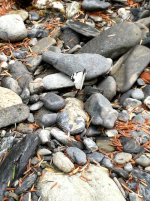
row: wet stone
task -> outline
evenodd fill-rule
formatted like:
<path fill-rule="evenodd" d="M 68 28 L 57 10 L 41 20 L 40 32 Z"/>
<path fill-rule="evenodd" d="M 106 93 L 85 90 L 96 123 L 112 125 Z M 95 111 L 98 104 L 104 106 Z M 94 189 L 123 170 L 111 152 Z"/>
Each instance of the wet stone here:
<path fill-rule="evenodd" d="M 57 115 L 58 117 L 57 113 L 52 113 L 50 114 L 44 114 L 41 119 L 40 125 L 45 127 L 49 127 L 55 124 L 57 120 Z"/>
<path fill-rule="evenodd" d="M 66 149 L 67 154 L 69 155 L 74 162 L 75 163 L 77 163 L 79 165 L 83 165 L 87 162 L 86 155 L 83 151 L 78 148 L 74 147 L 70 147 Z"/>
<path fill-rule="evenodd" d="M 94 162 L 95 161 L 99 163 L 103 160 L 104 156 L 104 154 L 98 152 L 94 152 L 89 154 L 86 156 L 90 158 L 90 162 Z"/>
<path fill-rule="evenodd" d="M 115 147 L 113 145 L 112 140 L 111 142 L 110 138 L 106 137 L 97 137 L 96 139 L 96 143 L 99 148 L 107 152 L 111 152 L 115 151 Z"/>
<path fill-rule="evenodd" d="M 15 191 L 16 194 L 22 194 L 23 193 L 32 187 L 32 186 L 36 180 L 37 179 L 37 175 L 36 174 L 32 174 L 34 175 L 29 176 L 23 180 L 23 181 L 20 188 L 19 186 Z"/>

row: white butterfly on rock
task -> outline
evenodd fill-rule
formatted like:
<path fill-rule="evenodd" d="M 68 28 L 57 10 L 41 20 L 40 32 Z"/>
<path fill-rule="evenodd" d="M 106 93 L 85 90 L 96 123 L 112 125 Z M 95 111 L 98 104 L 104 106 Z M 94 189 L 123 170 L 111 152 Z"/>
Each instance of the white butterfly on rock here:
<path fill-rule="evenodd" d="M 72 74 L 71 78 L 73 81 L 75 85 L 75 88 L 79 90 L 83 90 L 82 89 L 84 82 L 86 74 L 87 74 L 85 68 L 83 71 L 77 72 L 73 74 Z"/>

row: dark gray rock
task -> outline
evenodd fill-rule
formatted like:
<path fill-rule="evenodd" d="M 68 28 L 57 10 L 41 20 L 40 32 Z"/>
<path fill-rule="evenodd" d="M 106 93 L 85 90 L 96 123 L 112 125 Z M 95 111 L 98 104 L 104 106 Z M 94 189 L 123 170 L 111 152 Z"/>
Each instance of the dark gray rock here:
<path fill-rule="evenodd" d="M 107 168 L 110 169 L 112 169 L 113 165 L 110 159 L 105 157 L 104 157 L 102 161 L 102 165 Z"/>
<path fill-rule="evenodd" d="M 126 54 L 128 54 L 127 59 L 125 56 L 124 58 L 118 69 L 113 75 L 114 79 L 115 78 L 117 86 L 117 90 L 123 92 L 129 90 L 136 81 L 139 76 L 143 71 L 145 67 L 149 64 L 150 60 L 150 49 L 144 46 L 140 45 L 139 45 L 135 47 Z"/>
<path fill-rule="evenodd" d="M 25 87 L 20 95 L 21 98 L 24 104 L 28 104 L 29 102 L 30 95 L 30 91 L 29 91 L 28 87 Z"/>
<path fill-rule="evenodd" d="M 47 30 L 32 28 L 34 29 L 28 30 L 27 34 L 28 38 L 41 38 L 48 37 L 49 33 Z"/>
<path fill-rule="evenodd" d="M 125 179 L 129 179 L 129 173 L 126 171 L 120 168 L 113 168 L 112 171 L 113 172 L 117 174 L 119 176 L 124 178 Z"/>
<path fill-rule="evenodd" d="M 54 111 L 58 111 L 64 108 L 66 103 L 65 104 L 65 100 L 63 98 L 56 94 L 51 92 L 49 92 L 41 99 L 43 102 L 45 107 L 49 110 Z"/>
<path fill-rule="evenodd" d="M 150 84 L 148 84 L 142 89 L 144 93 L 144 99 L 146 99 L 149 95 L 150 97 Z"/>
<path fill-rule="evenodd" d="M 0 187 L 1 185 L 0 192 L 0 200 L 2 200 L 3 199 L 5 190 L 8 184 L 8 182 L 12 183 L 13 179 L 15 180 L 20 178 L 20 177 L 26 169 L 28 163 L 30 158 L 33 156 L 36 150 L 39 143 L 39 139 L 38 135 L 30 134 L 32 135 L 27 135 L 24 139 L 12 147 L 6 157 L 0 165 L 0 172 L 3 172 L 3 174 L 0 174 Z M 14 169 L 15 169 L 15 173 L 14 178 L 12 177 Z"/>
<path fill-rule="evenodd" d="M 17 104 L 19 105 L 14 105 L 10 107 L 5 108 L 0 110 L 0 128 L 4 127 L 17 123 L 21 122 L 27 119 L 29 115 L 29 110 L 28 106 L 27 106 L 23 104 Z"/>
<path fill-rule="evenodd" d="M 104 156 L 104 154 L 98 152 L 94 152 L 89 154 L 86 156 L 90 158 L 90 162 L 94 162 L 95 161 L 99 163 L 103 160 Z"/>
<path fill-rule="evenodd" d="M 85 105 L 85 109 L 91 117 L 92 119 L 92 124 L 96 125 L 100 125 L 105 127 L 106 128 L 113 128 L 114 124 L 117 119 L 118 115 L 118 112 L 112 108 L 111 104 L 110 103 L 102 94 L 98 93 L 95 94 L 94 94 L 86 101 Z"/>
<path fill-rule="evenodd" d="M 25 59 L 27 54 L 27 51 L 15 50 L 12 52 L 14 57 L 17 59 Z"/>
<path fill-rule="evenodd" d="M 15 141 L 15 137 L 11 136 L 7 137 L 3 137 L 1 140 L 0 151 L 0 158 L 4 156 L 5 152 L 12 147 Z M 2 137 L 2 134 L 1 135 Z"/>
<path fill-rule="evenodd" d="M 39 95 L 35 94 L 33 95 L 31 95 L 29 100 L 31 104 L 33 104 L 39 101 L 40 98 Z"/>
<path fill-rule="evenodd" d="M 123 101 L 124 102 L 126 98 L 130 98 L 131 96 L 131 92 L 132 94 L 133 89 L 130 89 L 130 90 L 124 93 L 123 94 L 120 98 L 120 100 L 119 100 L 121 105 L 123 105 Z"/>
<path fill-rule="evenodd" d="M 20 94 L 22 90 L 21 90 L 20 86 L 19 86 L 17 81 L 11 77 L 4 77 L 2 80 L 2 84 L 1 82 L 3 88 L 4 87 L 10 89 L 15 92 L 15 93 Z"/>
<path fill-rule="evenodd" d="M 65 23 L 70 27 L 68 28 L 70 28 L 78 33 L 79 33 L 87 37 L 95 37 L 99 35 L 100 34 L 98 30 L 87 24 L 83 23 L 79 21 L 74 21 L 70 20 Z"/>
<path fill-rule="evenodd" d="M 101 82 L 99 83 L 97 87 L 106 98 L 111 101 L 116 94 L 116 83 L 115 79 L 111 76 L 109 76 Z"/>
<path fill-rule="evenodd" d="M 24 179 L 22 183 L 21 182 L 21 187 L 18 187 L 15 191 L 16 194 L 22 194 L 23 193 L 32 187 L 32 186 L 35 182 L 37 178 L 37 175 L 35 174 L 33 174 Z"/>
<path fill-rule="evenodd" d="M 34 11 L 30 12 L 29 13 L 29 19 L 32 21 L 38 21 L 40 18 L 39 14 L 36 12 L 32 12 Z"/>
<path fill-rule="evenodd" d="M 97 11 L 101 10 L 106 9 L 110 6 L 110 3 L 104 1 L 96 0 L 84 0 L 82 3 L 82 8 L 87 11 Z"/>
<path fill-rule="evenodd" d="M 140 147 L 139 141 L 138 143 L 135 139 L 127 138 L 123 137 L 122 139 L 121 137 L 121 142 L 123 147 L 123 151 L 129 153 L 139 153 L 144 150 L 142 147 Z"/>
<path fill-rule="evenodd" d="M 76 45 L 80 43 L 80 38 L 78 34 L 76 32 L 69 28 L 65 28 L 67 29 L 64 29 L 62 35 L 61 33 L 60 39 L 64 41 L 64 47 L 68 49 L 69 48 L 67 47 L 72 48 Z"/>
<path fill-rule="evenodd" d="M 43 56 L 39 55 L 35 57 L 28 57 L 26 60 L 26 64 L 27 68 L 30 72 L 34 72 L 41 63 L 42 61 L 42 57 Z"/>
<path fill-rule="evenodd" d="M 85 129 L 85 121 L 82 116 L 76 115 L 74 119 L 74 115 L 70 116 L 72 115 L 67 111 L 63 111 L 59 113 L 57 119 L 57 123 L 60 128 L 61 129 L 65 132 L 68 132 L 73 135 L 78 134 L 84 131 Z"/>
<path fill-rule="evenodd" d="M 123 22 L 112 27 L 105 31 L 101 34 L 95 38 L 86 43 L 87 44 L 83 46 L 79 52 L 80 53 L 96 53 L 104 56 L 107 57 L 113 58 L 113 59 L 118 57 L 129 50 L 129 49 L 137 44 L 138 44 L 141 39 L 141 32 L 140 28 L 133 23 L 129 22 Z"/>
<path fill-rule="evenodd" d="M 108 59 L 100 55 L 96 54 L 77 54 L 73 55 L 69 54 L 65 54 L 50 52 L 45 52 L 43 55 L 43 60 L 48 63 L 52 65 L 58 70 L 70 76 L 76 72 L 78 72 L 86 70 L 86 79 L 92 79 L 105 74 L 109 71 L 111 67 L 112 61 L 111 59 Z M 92 69 L 91 67 L 92 65 Z"/>
<path fill-rule="evenodd" d="M 86 135 L 88 136 L 86 137 L 100 136 L 102 133 L 99 129 L 94 126 L 91 125 L 88 129 Z"/>
<path fill-rule="evenodd" d="M 29 83 L 32 81 L 32 77 L 30 73 L 27 69 L 25 65 L 21 64 L 23 63 L 19 61 L 17 61 L 14 63 L 9 65 L 8 68 L 9 72 L 13 77 L 13 78 L 18 80 L 18 83 L 22 90 L 23 89 L 26 87 L 28 87 Z"/>
<path fill-rule="evenodd" d="M 83 151 L 76 147 L 70 147 L 66 149 L 67 154 L 69 155 L 74 162 L 75 163 L 77 163 L 79 165 L 83 165 L 87 162 L 86 155 Z"/>
<path fill-rule="evenodd" d="M 42 120 L 43 115 L 47 114 L 51 114 L 53 112 L 51 112 L 43 106 L 42 108 L 34 113 L 35 122 L 39 124 L 41 123 L 41 118 Z"/>
<path fill-rule="evenodd" d="M 41 121 L 40 125 L 46 127 L 47 127 L 51 126 L 55 124 L 57 119 L 57 113 L 53 113 L 51 114 L 47 114 L 43 115 Z"/>

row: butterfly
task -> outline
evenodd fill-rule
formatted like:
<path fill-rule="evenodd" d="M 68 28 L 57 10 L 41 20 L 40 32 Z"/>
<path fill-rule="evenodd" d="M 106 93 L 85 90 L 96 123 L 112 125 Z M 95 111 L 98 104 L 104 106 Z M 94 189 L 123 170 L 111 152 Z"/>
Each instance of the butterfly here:
<path fill-rule="evenodd" d="M 87 73 L 86 74 L 86 69 L 83 69 L 85 70 L 78 72 L 74 72 L 76 73 L 72 74 L 71 78 L 73 81 L 75 85 L 75 88 L 79 90 L 83 90 L 82 89 L 84 83 L 85 77 Z"/>

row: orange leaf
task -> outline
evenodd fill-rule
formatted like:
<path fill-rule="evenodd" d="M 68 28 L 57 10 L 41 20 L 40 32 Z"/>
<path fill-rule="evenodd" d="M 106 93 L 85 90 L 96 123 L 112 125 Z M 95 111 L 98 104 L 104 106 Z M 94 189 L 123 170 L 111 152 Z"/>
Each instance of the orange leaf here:
<path fill-rule="evenodd" d="M 146 83 L 150 84 L 150 74 L 146 72 L 143 72 L 140 76 L 142 80 Z"/>

